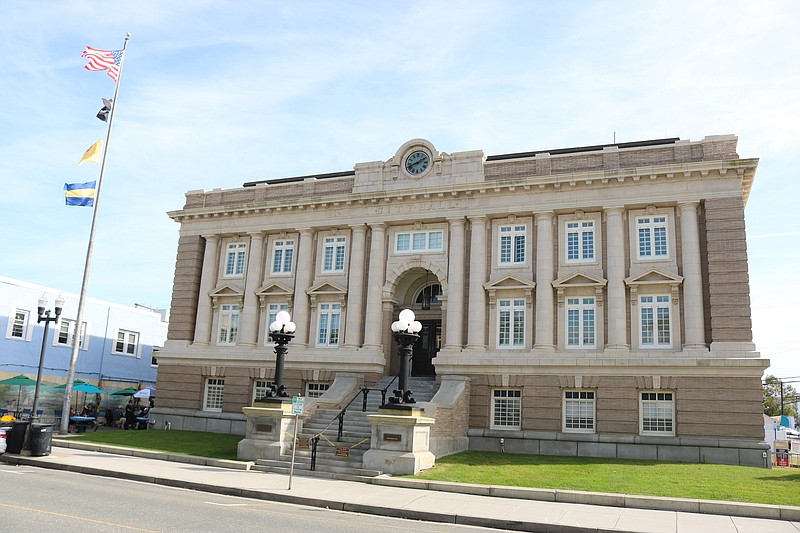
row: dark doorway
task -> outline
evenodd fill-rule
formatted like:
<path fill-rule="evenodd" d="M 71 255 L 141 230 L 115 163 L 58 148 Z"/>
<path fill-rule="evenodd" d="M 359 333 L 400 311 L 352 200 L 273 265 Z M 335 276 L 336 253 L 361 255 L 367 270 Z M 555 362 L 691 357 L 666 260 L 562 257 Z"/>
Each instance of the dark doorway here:
<path fill-rule="evenodd" d="M 441 320 L 419 320 L 422 325 L 422 329 L 419 334 L 420 338 L 415 344 L 413 350 L 411 376 L 434 376 L 435 372 L 433 360 L 441 347 Z"/>

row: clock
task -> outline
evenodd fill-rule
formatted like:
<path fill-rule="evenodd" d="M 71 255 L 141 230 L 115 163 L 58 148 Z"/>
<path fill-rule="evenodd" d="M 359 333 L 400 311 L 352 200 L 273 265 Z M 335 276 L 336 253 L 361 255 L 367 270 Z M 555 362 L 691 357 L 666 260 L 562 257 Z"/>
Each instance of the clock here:
<path fill-rule="evenodd" d="M 405 160 L 405 168 L 408 173 L 414 176 L 419 175 L 426 171 L 430 164 L 430 157 L 426 151 L 418 150 L 411 153 Z"/>

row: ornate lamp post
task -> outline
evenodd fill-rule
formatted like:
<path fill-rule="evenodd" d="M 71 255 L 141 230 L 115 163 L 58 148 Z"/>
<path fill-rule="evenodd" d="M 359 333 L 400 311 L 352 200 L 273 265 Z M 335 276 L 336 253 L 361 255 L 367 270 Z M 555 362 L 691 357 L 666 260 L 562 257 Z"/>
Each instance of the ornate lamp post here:
<path fill-rule="evenodd" d="M 56 323 L 59 319 L 62 312 L 65 301 L 60 295 L 56 300 L 54 312 L 55 316 L 51 317 L 51 311 L 46 308 L 48 303 L 45 294 L 38 301 L 38 316 L 37 323 L 45 322 L 43 337 L 40 355 L 31 417 L 39 419 L 37 414 L 40 388 L 43 371 L 43 365 L 48 336 L 50 322 Z"/>
<path fill-rule="evenodd" d="M 288 351 L 287 345 L 294 337 L 296 326 L 291 320 L 290 314 L 285 311 L 281 311 L 276 316 L 276 320 L 270 324 L 270 336 L 275 344 L 276 361 L 275 378 L 273 386 L 267 390 L 264 397 L 260 400 L 274 401 L 289 397 L 287 392 L 283 383 L 283 377 L 285 357 Z"/>
<path fill-rule="evenodd" d="M 398 406 L 402 404 L 413 404 L 417 402 L 413 397 L 413 392 L 408 388 L 411 366 L 411 359 L 413 352 L 413 345 L 419 338 L 418 334 L 422 327 L 421 323 L 415 320 L 415 314 L 409 309 L 403 309 L 399 315 L 399 319 L 392 324 L 393 337 L 399 346 L 400 362 L 400 372 L 398 389 L 393 391 L 394 396 L 388 399 L 390 406 L 394 405 Z"/>

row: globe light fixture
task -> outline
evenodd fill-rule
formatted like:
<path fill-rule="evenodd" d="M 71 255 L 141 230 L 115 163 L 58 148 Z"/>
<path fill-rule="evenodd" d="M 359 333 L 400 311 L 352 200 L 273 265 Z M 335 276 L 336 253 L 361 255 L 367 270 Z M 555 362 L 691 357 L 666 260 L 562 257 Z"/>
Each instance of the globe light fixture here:
<path fill-rule="evenodd" d="M 398 389 L 393 391 L 394 396 L 388 399 L 389 406 L 399 406 L 413 404 L 417 402 L 413 397 L 413 391 L 408 388 L 409 384 L 411 364 L 411 360 L 413 353 L 413 345 L 419 338 L 418 334 L 422 328 L 422 324 L 416 320 L 413 312 L 409 309 L 405 309 L 400 312 L 398 320 L 392 323 L 391 328 L 395 341 L 399 344 L 400 366 L 400 371 Z"/>
<path fill-rule="evenodd" d="M 54 316 L 51 317 L 51 311 L 45 308 L 49 305 L 45 294 L 38 300 L 38 316 L 37 323 L 45 322 L 39 361 L 31 417 L 38 420 L 38 408 L 40 388 L 43 371 L 43 366 L 49 330 L 49 324 L 52 322 L 56 323 L 59 319 L 63 309 L 65 301 L 60 294 L 55 301 Z M 76 325 L 76 331 L 73 335 L 79 335 L 80 328 Z"/>
<path fill-rule="evenodd" d="M 276 401 L 281 401 L 289 396 L 283 383 L 283 378 L 285 359 L 288 349 L 287 344 L 294 338 L 294 334 L 296 330 L 296 324 L 292 322 L 290 314 L 286 311 L 280 311 L 276 316 L 276 320 L 269 325 L 270 337 L 275 344 L 276 363 L 274 384 L 267 390 L 263 398 L 257 400 Z"/>

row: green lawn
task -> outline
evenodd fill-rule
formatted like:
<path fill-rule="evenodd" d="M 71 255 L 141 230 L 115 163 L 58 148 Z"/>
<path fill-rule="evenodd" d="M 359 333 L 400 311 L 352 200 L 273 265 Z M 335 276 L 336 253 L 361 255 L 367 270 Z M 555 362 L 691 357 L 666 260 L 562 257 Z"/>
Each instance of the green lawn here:
<path fill-rule="evenodd" d="M 588 458 L 541 456 L 478 452 L 465 452 L 438 459 L 435 467 L 415 477 L 419 479 L 466 483 L 673 497 L 789 505 L 800 506 L 800 469 L 771 469 L 703 464 L 694 464 Z M 68 437 L 76 440 L 224 459 L 236 459 L 236 447 L 242 436 L 200 432 L 155 430 L 136 431 L 104 430 Z"/>
<path fill-rule="evenodd" d="M 78 435 L 67 437 L 73 440 L 170 452 L 173 453 L 225 459 L 237 459 L 236 452 L 238 442 L 244 437 L 237 435 L 232 435 L 190 431 L 148 429 L 141 431 L 105 430 L 95 432 L 91 431 Z"/>
<path fill-rule="evenodd" d="M 438 459 L 435 466 L 415 477 L 421 479 L 467 483 L 628 494 L 788 505 L 800 506 L 800 469 L 766 469 L 749 467 L 703 464 L 669 463 L 664 462 L 524 455 L 481 452 L 465 452 Z"/>

